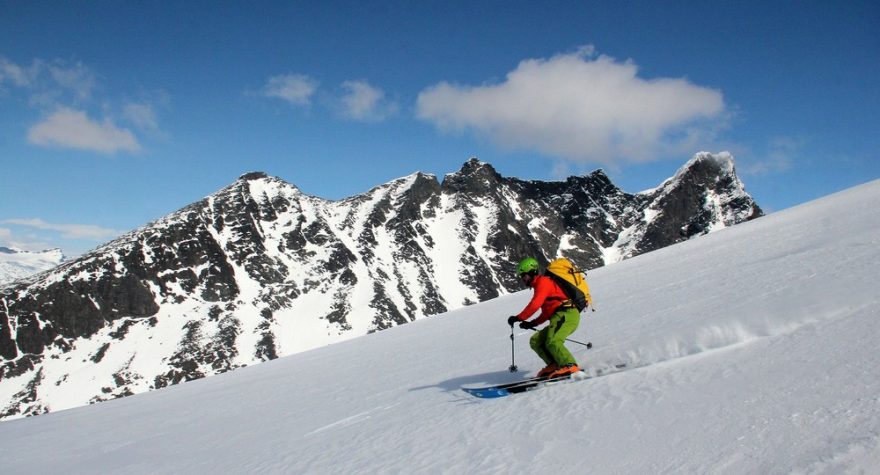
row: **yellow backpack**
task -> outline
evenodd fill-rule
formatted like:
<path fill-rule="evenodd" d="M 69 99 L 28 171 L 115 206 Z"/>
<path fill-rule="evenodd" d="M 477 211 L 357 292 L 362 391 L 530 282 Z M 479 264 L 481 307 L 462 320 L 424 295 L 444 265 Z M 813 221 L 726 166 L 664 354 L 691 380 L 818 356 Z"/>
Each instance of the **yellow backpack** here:
<path fill-rule="evenodd" d="M 575 307 L 580 311 L 593 306 L 588 285 L 585 278 L 585 272 L 580 270 L 576 269 L 572 262 L 565 258 L 559 258 L 550 262 L 546 270 L 545 274 L 554 280 L 560 287 Z"/>

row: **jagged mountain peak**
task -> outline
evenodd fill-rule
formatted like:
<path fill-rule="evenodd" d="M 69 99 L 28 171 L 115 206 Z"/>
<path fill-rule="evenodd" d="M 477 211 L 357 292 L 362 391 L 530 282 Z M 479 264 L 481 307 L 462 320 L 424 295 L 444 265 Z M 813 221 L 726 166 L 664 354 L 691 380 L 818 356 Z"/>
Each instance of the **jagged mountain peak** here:
<path fill-rule="evenodd" d="M 494 171 L 494 167 L 493 167 L 488 163 L 483 161 L 476 157 L 471 157 L 463 164 L 459 172 L 459 173 L 468 174 L 481 171 Z"/>
<path fill-rule="evenodd" d="M 600 168 L 599 168 L 587 175 L 588 177 L 601 180 L 605 180 L 610 181 L 610 179 L 604 169 Z"/>
<path fill-rule="evenodd" d="M 735 175 L 735 163 L 732 155 L 728 152 L 724 151 L 718 153 L 704 152 L 696 153 L 684 166 L 682 166 L 678 171 L 673 179 L 679 179 L 687 175 L 694 177 L 701 180 L 712 179 Z"/>
<path fill-rule="evenodd" d="M 283 186 L 294 188 L 299 188 L 293 184 L 279 177 L 270 175 L 261 171 L 255 171 L 243 174 L 233 183 L 230 186 L 237 184 L 269 183 L 274 183 Z"/>
<path fill-rule="evenodd" d="M 686 167 L 698 162 L 711 162 L 721 168 L 732 171 L 735 160 L 730 152 L 726 151 L 722 151 L 715 153 L 705 151 L 701 151 L 696 153 L 694 157 L 685 165 Z"/>
<path fill-rule="evenodd" d="M 483 162 L 473 156 L 464 164 L 458 172 L 448 174 L 445 176 L 442 184 L 443 188 L 452 191 L 475 191 L 482 195 L 490 191 L 504 178 L 490 164 Z"/>
<path fill-rule="evenodd" d="M 472 157 L 462 165 L 459 171 L 445 175 L 447 179 L 451 177 L 468 177 L 472 176 L 500 178 L 500 176 L 494 167 L 490 164 L 482 161 L 475 157 Z"/>
<path fill-rule="evenodd" d="M 232 201 L 239 202 L 251 200 L 258 204 L 267 204 L 270 209 L 272 203 L 280 199 L 291 201 L 298 201 L 303 199 L 314 198 L 304 193 L 295 185 L 281 178 L 259 171 L 244 173 L 234 182 L 222 189 L 206 197 L 200 204 L 216 203 L 220 201 Z"/>
<path fill-rule="evenodd" d="M 267 173 L 260 171 L 253 171 L 242 174 L 239 178 L 239 180 L 244 181 L 248 181 L 269 178 L 269 176 Z"/>
<path fill-rule="evenodd" d="M 762 210 L 745 190 L 745 186 L 736 175 L 734 160 L 729 152 L 714 153 L 701 152 L 696 154 L 670 178 L 656 188 L 644 191 L 638 194 L 645 204 L 639 218 L 626 233 L 629 239 L 616 245 L 620 258 L 652 251 L 667 246 L 671 236 L 681 240 L 688 239 L 725 228 L 763 215 Z"/>
<path fill-rule="evenodd" d="M 603 169 L 598 169 L 588 174 L 580 176 L 569 176 L 566 180 L 567 183 L 572 184 L 576 184 L 581 186 L 585 186 L 592 190 L 593 192 L 605 194 L 620 191 L 612 182 L 610 178 Z"/>
<path fill-rule="evenodd" d="M 707 186 L 716 186 L 720 183 L 725 186 L 730 185 L 745 189 L 736 174 L 734 157 L 728 152 L 713 153 L 709 152 L 699 152 L 678 169 L 674 175 L 666 180 L 657 187 L 645 190 L 637 194 L 649 196 L 685 185 L 693 188 Z"/>

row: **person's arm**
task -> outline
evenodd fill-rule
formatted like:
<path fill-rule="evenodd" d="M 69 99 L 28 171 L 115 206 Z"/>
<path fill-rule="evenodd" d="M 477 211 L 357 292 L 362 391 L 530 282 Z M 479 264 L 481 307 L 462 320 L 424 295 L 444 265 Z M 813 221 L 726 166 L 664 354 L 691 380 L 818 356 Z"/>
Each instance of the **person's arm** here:
<path fill-rule="evenodd" d="M 549 294 L 549 287 L 545 284 L 543 279 L 539 280 L 534 288 L 534 293 L 532 299 L 522 312 L 517 315 L 521 321 L 527 321 L 536 311 L 540 309 Z"/>

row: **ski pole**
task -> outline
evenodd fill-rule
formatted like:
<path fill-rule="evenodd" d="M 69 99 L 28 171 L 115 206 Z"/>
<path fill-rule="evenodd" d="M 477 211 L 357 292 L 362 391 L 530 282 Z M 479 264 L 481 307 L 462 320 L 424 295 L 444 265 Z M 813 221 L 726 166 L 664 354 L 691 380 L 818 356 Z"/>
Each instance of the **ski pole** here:
<path fill-rule="evenodd" d="M 589 349 L 593 348 L 592 347 L 592 343 L 590 342 L 584 343 L 574 340 L 566 338 L 565 341 L 578 344 L 586 347 Z M 539 331 L 534 328 L 528 328 L 531 330 L 536 332 Z"/>
<path fill-rule="evenodd" d="M 515 364 L 514 349 L 515 345 L 514 344 L 514 327 L 511 323 L 511 333 L 510 337 L 511 341 L 511 351 L 512 363 L 510 367 L 509 366 L 509 371 L 512 373 L 517 372 L 518 368 Z"/>

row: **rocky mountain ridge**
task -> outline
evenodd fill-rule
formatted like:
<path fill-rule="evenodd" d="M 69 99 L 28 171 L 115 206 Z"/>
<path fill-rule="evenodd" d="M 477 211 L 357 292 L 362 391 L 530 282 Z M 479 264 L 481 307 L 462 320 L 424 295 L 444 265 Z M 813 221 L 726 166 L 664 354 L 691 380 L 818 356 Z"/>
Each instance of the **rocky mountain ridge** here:
<path fill-rule="evenodd" d="M 0 417 L 31 415 L 133 394 L 211 375 L 405 323 L 521 289 L 512 271 L 520 257 L 533 256 L 543 262 L 562 255 L 588 270 L 760 216 L 762 211 L 745 191 L 729 154 L 699 153 L 659 188 L 636 194 L 624 193 L 601 171 L 557 182 L 528 181 L 501 176 L 492 166 L 473 158 L 440 182 L 435 176 L 417 172 L 342 201 L 330 201 L 304 194 L 292 184 L 259 172 L 249 173 L 222 190 L 52 270 L 16 282 L 0 291 Z"/>

